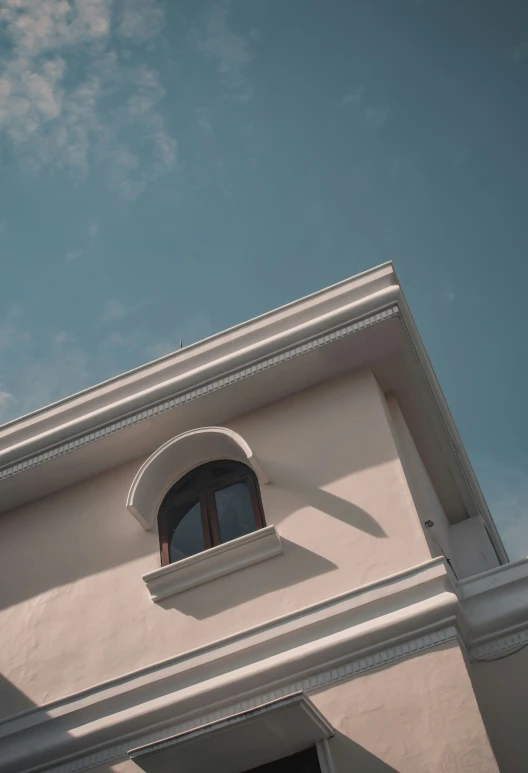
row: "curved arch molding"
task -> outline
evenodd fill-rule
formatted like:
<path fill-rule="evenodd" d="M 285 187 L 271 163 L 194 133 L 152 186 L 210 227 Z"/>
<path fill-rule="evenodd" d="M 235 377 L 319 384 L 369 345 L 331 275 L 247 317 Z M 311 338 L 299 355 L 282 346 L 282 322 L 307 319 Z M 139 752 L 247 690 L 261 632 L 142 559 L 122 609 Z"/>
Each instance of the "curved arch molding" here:
<path fill-rule="evenodd" d="M 189 471 L 200 464 L 223 458 L 245 463 L 253 470 L 261 484 L 270 483 L 268 475 L 248 444 L 238 433 L 224 427 L 206 427 L 185 432 L 167 442 L 154 452 L 140 468 L 131 486 L 126 503 L 127 508 L 145 529 L 149 530 L 154 526 L 159 507 L 166 493 L 173 484 Z"/>

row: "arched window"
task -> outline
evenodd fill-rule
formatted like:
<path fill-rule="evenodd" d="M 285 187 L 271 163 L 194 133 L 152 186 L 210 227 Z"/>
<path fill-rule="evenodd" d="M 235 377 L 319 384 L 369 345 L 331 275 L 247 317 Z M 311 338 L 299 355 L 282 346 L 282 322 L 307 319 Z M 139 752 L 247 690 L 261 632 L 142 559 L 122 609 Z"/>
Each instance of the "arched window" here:
<path fill-rule="evenodd" d="M 254 472 L 246 465 L 237 461 L 221 460 L 207 463 L 193 469 L 183 477 L 169 490 L 160 507 L 158 517 L 161 559 L 162 566 L 169 564 L 261 528 L 265 525 L 258 483 Z"/>

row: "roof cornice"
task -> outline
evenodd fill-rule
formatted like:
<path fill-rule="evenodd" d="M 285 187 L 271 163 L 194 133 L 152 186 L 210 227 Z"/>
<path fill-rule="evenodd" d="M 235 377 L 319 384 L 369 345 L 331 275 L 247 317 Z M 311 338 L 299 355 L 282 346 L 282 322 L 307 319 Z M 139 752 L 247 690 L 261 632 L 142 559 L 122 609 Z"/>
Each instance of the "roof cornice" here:
<path fill-rule="evenodd" d="M 348 335 L 385 318 L 379 315 L 394 304 L 400 294 L 391 265 L 386 264 L 218 334 L 198 343 L 96 386 L 0 427 L 0 480 L 64 454 L 127 427 L 224 387 L 331 342 L 338 336 Z M 333 329 L 353 319 L 353 324 L 347 325 L 338 333 Z"/>
<path fill-rule="evenodd" d="M 356 368 L 359 348 L 367 349 L 371 368 L 387 354 L 387 347 L 399 347 L 411 404 L 423 411 L 418 423 L 425 421 L 439 440 L 468 515 L 481 514 L 501 561 L 507 561 L 507 557 L 392 266 L 387 263 L 193 345 L 0 427 L 0 510 L 8 509 L 141 455 L 148 456 L 165 441 L 194 426 L 216 423 L 280 398 L 288 393 L 333 376 L 341 367 Z M 19 486 L 18 475 L 26 473 L 28 486 Z M 240 384 L 251 378 L 253 387 L 241 391 Z M 48 470 L 54 474 L 39 473 L 44 464 Z M 383 323 L 383 334 L 374 333 Z M 460 510 L 457 517 L 466 517 Z"/>

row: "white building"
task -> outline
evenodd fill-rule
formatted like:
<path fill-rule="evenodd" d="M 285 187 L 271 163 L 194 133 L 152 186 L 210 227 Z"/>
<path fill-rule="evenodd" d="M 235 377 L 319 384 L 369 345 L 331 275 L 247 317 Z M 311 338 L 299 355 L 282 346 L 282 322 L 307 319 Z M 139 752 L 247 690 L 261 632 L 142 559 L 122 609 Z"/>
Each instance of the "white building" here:
<path fill-rule="evenodd" d="M 524 773 L 528 768 L 527 700 L 528 560 L 509 563 L 390 263 L 386 264 L 0 427 L 0 772 L 109 773 L 243 773 L 248 770 L 338 773 L 463 773 Z"/>

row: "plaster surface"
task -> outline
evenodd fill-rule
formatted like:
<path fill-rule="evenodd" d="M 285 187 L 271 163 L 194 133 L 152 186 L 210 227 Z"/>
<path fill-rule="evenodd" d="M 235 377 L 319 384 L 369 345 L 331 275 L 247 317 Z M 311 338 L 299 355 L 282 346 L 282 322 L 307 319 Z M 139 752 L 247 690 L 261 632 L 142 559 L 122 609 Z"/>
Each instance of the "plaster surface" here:
<path fill-rule="evenodd" d="M 403 661 L 310 695 L 312 701 L 338 732 L 329 742 L 336 773 L 346 773 L 355 770 L 367 773 L 495 773 L 499 771 L 473 691 L 461 651 L 457 643 L 449 643 Z"/>
<path fill-rule="evenodd" d="M 282 539 L 284 554 L 191 590 L 161 604 L 152 603 L 141 575 L 160 567 L 157 532 L 146 532 L 126 509 L 127 492 L 144 457 L 0 516 L 0 671 L 16 689 L 37 706 L 169 657 L 430 559 L 430 555 L 392 435 L 377 382 L 367 370 L 316 387 L 232 421 L 229 426 L 243 436 L 268 470 L 272 483 L 261 487 L 267 523 L 275 525 Z M 1 708 L 3 717 L 15 713 L 7 700 Z"/>

